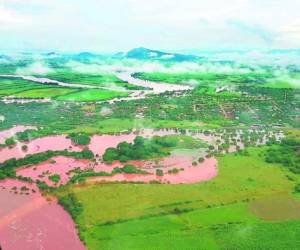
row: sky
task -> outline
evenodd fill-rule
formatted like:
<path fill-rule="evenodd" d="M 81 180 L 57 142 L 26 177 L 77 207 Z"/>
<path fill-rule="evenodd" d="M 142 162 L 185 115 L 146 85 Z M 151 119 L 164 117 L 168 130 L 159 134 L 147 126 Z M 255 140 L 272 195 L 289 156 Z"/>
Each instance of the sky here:
<path fill-rule="evenodd" d="M 0 51 L 8 50 L 81 51 L 116 52 L 123 51 L 142 46 L 148 48 L 172 51 L 187 50 L 241 50 L 248 49 L 255 50 L 300 48 L 300 0 L 187 0 L 181 1 L 167 0 L 21 0 L 0 0 Z"/>

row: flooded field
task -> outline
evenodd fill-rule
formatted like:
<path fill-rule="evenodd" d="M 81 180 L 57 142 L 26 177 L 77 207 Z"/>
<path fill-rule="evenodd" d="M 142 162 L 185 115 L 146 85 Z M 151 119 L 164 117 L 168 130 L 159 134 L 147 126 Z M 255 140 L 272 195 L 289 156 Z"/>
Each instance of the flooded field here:
<path fill-rule="evenodd" d="M 68 139 L 65 135 L 59 135 L 57 136 L 51 136 L 39 138 L 33 140 L 29 142 L 18 142 L 14 145 L 10 147 L 6 147 L 2 149 L 0 149 L 0 163 L 12 158 L 16 158 L 16 159 L 25 157 L 26 155 L 35 154 L 43 152 L 50 150 L 56 151 L 57 150 L 63 150 L 67 149 L 73 151 L 78 151 L 83 150 L 79 147 L 74 146 L 71 141 L 72 140 Z M 26 150 L 22 149 L 23 145 L 27 145 Z"/>
<path fill-rule="evenodd" d="M 84 249 L 83 245 L 78 238 L 74 224 L 70 217 L 55 200 L 48 201 L 40 192 L 36 185 L 9 179 L 0 182 L 0 216 L 1 220 L 0 227 L 0 241 L 4 249 L 67 249 Z M 95 161 L 75 159 L 71 157 L 55 156 L 48 160 L 32 166 L 17 168 L 17 176 L 30 178 L 33 182 L 41 181 L 52 187 L 66 184 L 78 171 L 92 171 L 96 173 L 102 172 L 111 173 L 117 167 L 124 167 L 125 163 L 115 161 L 111 164 L 107 164 L 102 161 L 102 156 L 108 147 L 116 147 L 119 143 L 124 141 L 132 143 L 137 135 L 149 138 L 155 136 L 178 135 L 187 135 L 201 140 L 216 148 L 224 142 L 231 142 L 229 151 L 236 151 L 237 147 L 244 148 L 245 136 L 242 131 L 231 132 L 230 136 L 224 131 L 181 131 L 174 129 L 163 130 L 144 129 L 125 134 L 111 135 L 92 135 L 90 143 L 86 146 L 95 154 Z M 87 178 L 87 182 L 134 182 L 174 184 L 189 184 L 212 180 L 218 174 L 217 161 L 214 157 L 206 157 L 208 153 L 203 147 L 199 149 L 174 149 L 169 156 L 159 159 L 130 161 L 126 163 L 135 166 L 139 169 L 144 171 L 148 174 L 137 174 L 117 173 L 111 176 L 100 176 Z M 12 158 L 22 158 L 30 154 L 35 154 L 51 150 L 65 150 L 77 152 L 81 151 L 84 147 L 74 145 L 66 135 L 57 135 L 35 139 L 29 142 L 17 142 L 15 146 L 0 148 L 0 163 Z M 269 132 L 259 133 L 253 130 L 253 134 L 261 134 L 255 138 L 257 144 L 265 144 L 269 138 L 274 137 L 279 140 L 283 135 L 279 132 Z M 7 138 L 19 131 L 25 131 L 28 127 L 19 126 L 1 132 L 2 138 Z M 59 176 L 59 180 L 55 182 L 50 178 L 54 175 Z M 162 173 L 157 174 L 158 168 Z M 22 146 L 26 145 L 26 151 Z M 197 160 L 203 158 L 201 162 Z"/>
<path fill-rule="evenodd" d="M 10 129 L 2 131 L 0 131 L 0 144 L 4 144 L 6 139 L 7 139 L 14 136 L 16 133 L 25 131 L 26 130 L 32 129 L 36 129 L 35 127 L 31 126 L 25 126 L 17 125 L 19 126 L 15 126 Z"/>
<path fill-rule="evenodd" d="M 152 182 L 157 181 L 161 183 L 176 184 L 190 184 L 199 182 L 203 181 L 207 181 L 213 178 L 217 175 L 217 162 L 215 158 L 207 159 L 202 163 L 197 166 L 191 166 L 191 163 L 189 162 L 190 167 L 183 167 L 180 162 L 175 161 L 179 159 L 175 158 L 167 158 L 163 162 L 174 161 L 173 163 L 169 163 L 168 167 L 169 169 L 179 165 L 182 166 L 182 170 L 177 173 L 167 173 L 162 176 L 158 176 L 152 173 L 146 175 L 138 174 L 117 174 L 111 177 L 93 177 L 88 180 L 88 182 L 141 182 L 148 183 Z M 134 162 L 137 164 L 147 164 L 147 162 Z"/>

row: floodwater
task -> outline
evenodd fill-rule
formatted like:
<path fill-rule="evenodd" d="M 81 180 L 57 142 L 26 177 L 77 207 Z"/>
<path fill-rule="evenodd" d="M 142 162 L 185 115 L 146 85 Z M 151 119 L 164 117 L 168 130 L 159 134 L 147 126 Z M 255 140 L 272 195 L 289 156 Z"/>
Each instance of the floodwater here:
<path fill-rule="evenodd" d="M 121 142 L 126 141 L 130 143 L 133 142 L 133 141 L 136 136 L 136 135 L 132 134 L 112 135 L 94 135 L 91 139 L 90 146 L 89 144 L 89 149 L 96 155 L 102 156 L 107 148 L 114 147 L 115 147 Z"/>
<path fill-rule="evenodd" d="M 31 154 L 35 154 L 51 150 L 55 151 L 56 150 L 61 150 L 68 149 L 74 151 L 79 151 L 83 150 L 79 147 L 73 145 L 70 139 L 66 138 L 66 136 L 64 135 L 59 135 L 57 136 L 49 136 L 35 139 L 27 143 L 28 142 L 17 142 L 17 144 L 12 147 L 6 147 L 2 149 L 0 149 L 0 163 L 12 158 L 16 158 L 16 159 L 25 157 L 27 155 Z M 22 150 L 22 149 L 23 144 L 27 146 L 27 150 L 26 151 Z"/>
<path fill-rule="evenodd" d="M 188 90 L 192 89 L 192 87 L 183 85 L 176 84 L 172 84 L 160 82 L 156 82 L 145 80 L 140 79 L 136 78 L 133 77 L 134 72 L 123 72 L 121 73 L 116 74 L 116 75 L 118 78 L 124 81 L 134 85 L 143 87 L 150 88 L 152 89 L 152 93 L 158 94 L 161 93 L 168 91 L 181 91 Z"/>
<path fill-rule="evenodd" d="M 19 78 L 30 81 L 37 82 L 43 84 L 58 85 L 58 86 L 74 88 L 97 89 L 101 89 L 121 91 L 127 91 L 131 93 L 128 97 L 116 98 L 110 100 L 109 103 L 112 103 L 122 101 L 135 100 L 145 98 L 149 94 L 159 94 L 168 91 L 183 91 L 192 89 L 192 87 L 188 86 L 159 82 L 155 82 L 138 79 L 133 77 L 134 72 L 122 72 L 120 73 L 115 73 L 118 78 L 130 84 L 142 87 L 150 88 L 152 90 L 143 90 L 129 91 L 122 88 L 114 87 L 104 87 L 92 85 L 85 84 L 67 83 L 54 80 L 47 78 L 30 76 L 18 75 L 0 75 L 0 77 Z M 24 99 L 20 100 L 12 95 L 13 96 L 6 97 L 5 102 L 8 103 L 22 103 L 31 102 L 31 100 L 35 100 L 38 102 L 49 102 L 51 99 Z M 98 102 L 101 103 L 102 101 Z"/>
<path fill-rule="evenodd" d="M 43 77 L 28 76 L 22 75 L 0 75 L 0 77 L 16 78 L 20 78 L 24 80 L 36 82 L 43 84 L 49 84 L 56 85 L 64 87 L 75 88 L 94 89 L 101 89 L 114 90 L 121 91 L 124 89 L 120 88 L 108 87 L 104 87 L 93 85 L 84 84 L 72 83 L 67 83 Z"/>
<path fill-rule="evenodd" d="M 143 182 L 148 183 L 152 181 L 158 181 L 162 183 L 177 184 L 188 184 L 197 183 L 202 181 L 206 181 L 210 180 L 216 176 L 218 172 L 217 169 L 217 160 L 214 158 L 209 158 L 204 161 L 196 166 L 192 166 L 184 169 L 176 174 L 167 173 L 162 176 L 157 176 L 154 174 L 143 175 L 141 174 L 117 174 L 113 176 L 109 177 L 106 176 L 102 177 L 93 177 L 88 180 L 88 182 Z M 175 165 L 178 166 L 178 164 Z"/>
<path fill-rule="evenodd" d="M 71 171 L 79 167 L 82 170 L 88 168 L 90 165 L 90 161 L 86 160 L 80 160 L 69 157 L 62 156 L 58 156 L 51 159 L 45 162 L 40 163 L 36 165 L 28 167 L 20 168 L 16 171 L 18 176 L 29 177 L 35 181 L 40 180 L 46 182 L 49 186 L 53 186 L 55 184 L 47 177 L 54 174 L 60 174 L 60 180 L 58 185 L 65 184 L 70 178 L 72 176 Z"/>
<path fill-rule="evenodd" d="M 52 249 L 61 250 L 71 249 L 74 250 L 81 250 L 85 249 L 83 243 L 79 240 L 75 226 L 69 214 L 55 201 L 48 202 L 38 191 L 36 186 L 16 180 L 8 179 L 0 182 L 0 242 L 2 249 L 7 250 L 54 250 Z M 27 187 L 30 190 L 22 192 L 20 191 L 23 186 Z"/>
<path fill-rule="evenodd" d="M 6 130 L 0 131 L 0 144 L 4 144 L 6 139 L 7 139 L 14 136 L 16 133 L 25 131 L 26 130 L 30 129 L 32 130 L 37 128 L 33 126 L 26 126 L 18 125 Z"/>
<path fill-rule="evenodd" d="M 35 185 L 22 182 L 18 180 L 8 180 L 0 181 L 0 243 L 3 249 L 13 250 L 24 249 L 43 249 L 47 250 L 58 249 L 84 249 L 83 245 L 78 238 L 74 223 L 70 217 L 56 201 L 48 202 L 41 194 Z M 149 173 L 147 175 L 135 174 L 118 174 L 107 177 L 90 177 L 87 182 L 142 182 L 147 183 L 155 181 L 172 184 L 188 184 L 211 180 L 218 175 L 217 162 L 216 158 L 207 158 L 201 163 L 197 162 L 199 156 L 203 157 L 204 149 L 195 149 L 183 153 L 178 150 L 173 151 L 170 156 L 158 160 L 134 161 L 128 162 Z M 117 161 L 110 165 L 101 162 L 98 156 L 96 162 L 91 162 L 87 160 L 77 160 L 70 157 L 58 156 L 49 160 L 30 167 L 19 168 L 16 174 L 25 177 L 30 177 L 34 180 L 38 179 L 44 181 L 49 185 L 54 186 L 53 182 L 49 180 L 49 175 L 60 174 L 61 180 L 57 185 L 65 184 L 73 175 L 72 171 L 76 168 L 85 169 L 92 169 L 96 172 L 104 171 L 109 173 L 116 167 L 121 167 L 125 165 Z M 13 158 L 21 158 L 29 154 L 33 154 L 51 150 L 60 150 L 81 151 L 82 147 L 74 146 L 71 141 L 64 135 L 49 136 L 33 140 L 27 143 L 19 142 L 11 148 L 7 147 L 0 149 L 0 162 Z M 145 129 L 134 133 L 117 135 L 93 135 L 88 146 L 95 155 L 102 156 L 106 149 L 110 147 L 115 147 L 122 141 L 132 142 L 137 134 L 147 137 L 179 134 L 178 130 L 165 130 L 155 131 L 151 129 Z M 200 133 L 189 134 L 213 144 L 222 139 L 219 135 L 204 135 Z M 155 171 L 159 168 L 164 172 L 163 176 L 157 176 Z M 177 174 L 168 172 L 174 168 L 181 169 Z M 20 191 L 22 186 L 27 186 L 29 190 Z M 26 151 L 22 150 L 23 144 L 28 146 Z M 8 131 L 2 134 L 7 135 Z M 231 150 L 235 150 L 233 146 Z"/>

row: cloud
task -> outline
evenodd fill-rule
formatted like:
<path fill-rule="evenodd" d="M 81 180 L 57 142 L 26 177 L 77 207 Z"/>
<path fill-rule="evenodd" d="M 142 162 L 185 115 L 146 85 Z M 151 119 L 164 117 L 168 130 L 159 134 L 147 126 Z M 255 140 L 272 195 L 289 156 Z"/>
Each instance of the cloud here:
<path fill-rule="evenodd" d="M 265 42 L 269 44 L 272 44 L 276 35 L 275 33 L 268 30 L 258 25 L 252 24 L 247 24 L 243 22 L 236 20 L 228 20 L 227 23 L 228 25 L 233 27 L 243 32 L 247 32 L 251 34 L 255 35 L 259 37 Z"/>
<path fill-rule="evenodd" d="M 184 62 L 168 65 L 158 62 L 143 62 L 135 60 L 124 60 L 120 61 L 112 61 L 109 63 L 105 62 L 100 63 L 88 64 L 72 61 L 68 62 L 65 66 L 74 72 L 80 73 L 91 74 L 114 74 L 121 71 L 132 72 L 144 72 L 149 73 L 153 72 L 170 73 L 235 73 L 241 73 L 239 74 L 249 73 L 249 69 L 242 68 L 239 66 L 225 65 L 218 63 L 214 63 L 210 62 L 204 63 Z"/>
<path fill-rule="evenodd" d="M 58 0 L 45 1 L 39 0 L 0 0 L 0 27 L 1 35 L 5 38 L 5 42 L 1 42 L 1 47 L 10 47 L 18 41 L 31 45 L 32 48 L 48 50 L 85 50 L 110 51 L 125 50 L 139 46 L 172 50 L 194 48 L 210 49 L 215 48 L 269 48 L 300 47 L 299 18 L 300 0 L 231 0 L 230 2 L 222 0 L 188 0 L 184 1 L 164 0 L 143 1 L 139 0 L 110 0 L 109 2 L 101 0 L 88 0 L 84 1 Z M 22 49 L 21 45 L 16 49 Z"/>
<path fill-rule="evenodd" d="M 26 67 L 19 68 L 16 70 L 16 74 L 19 75 L 45 75 L 50 73 L 54 71 L 54 70 L 49 67 L 45 63 L 41 61 L 42 62 L 35 62 L 31 64 Z"/>
<path fill-rule="evenodd" d="M 30 18 L 28 16 L 24 15 L 21 14 L 11 9 L 5 8 L 5 7 L 0 5 L 0 25 L 1 29 L 5 29 L 12 26 L 13 25 L 17 26 L 27 24 L 30 22 Z"/>

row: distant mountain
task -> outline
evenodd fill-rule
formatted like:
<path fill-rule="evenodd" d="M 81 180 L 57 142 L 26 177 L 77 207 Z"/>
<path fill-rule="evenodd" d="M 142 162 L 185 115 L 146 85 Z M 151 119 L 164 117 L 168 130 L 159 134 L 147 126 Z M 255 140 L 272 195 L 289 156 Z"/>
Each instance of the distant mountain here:
<path fill-rule="evenodd" d="M 297 49 L 275 49 L 268 51 L 268 53 L 275 54 L 280 54 L 295 53 L 300 54 L 300 49 L 296 48 Z"/>
<path fill-rule="evenodd" d="M 57 55 L 56 52 L 49 52 L 44 55 L 48 56 L 56 56 Z"/>
<path fill-rule="evenodd" d="M 0 53 L 0 60 L 11 61 L 12 59 L 12 58 L 6 55 L 1 54 L 3 55 L 1 55 Z"/>
<path fill-rule="evenodd" d="M 125 53 L 120 53 L 116 54 L 116 56 L 123 57 L 131 59 L 144 60 L 156 60 L 175 61 L 195 61 L 201 59 L 201 57 L 196 56 L 192 55 L 188 55 L 173 53 L 169 53 L 156 50 L 146 49 L 148 48 L 139 47 L 141 48 L 136 48 L 131 50 L 124 54 Z"/>
<path fill-rule="evenodd" d="M 101 55 L 88 52 L 81 52 L 81 53 L 74 55 L 72 55 L 72 59 L 75 60 L 82 61 L 86 61 L 94 59 L 102 59 L 105 57 Z"/>

